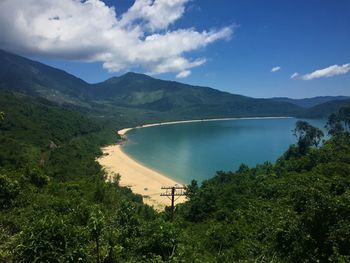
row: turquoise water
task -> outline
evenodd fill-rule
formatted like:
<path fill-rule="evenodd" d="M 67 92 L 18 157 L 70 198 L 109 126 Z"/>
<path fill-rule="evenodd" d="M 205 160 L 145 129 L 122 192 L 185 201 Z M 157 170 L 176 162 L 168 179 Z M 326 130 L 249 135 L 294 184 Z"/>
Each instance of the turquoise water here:
<path fill-rule="evenodd" d="M 156 126 L 132 130 L 127 133 L 128 142 L 123 147 L 123 151 L 139 162 L 151 168 L 159 171 L 182 183 L 189 183 L 193 178 L 200 182 L 215 175 L 215 171 L 236 171 L 242 162 L 251 166 L 267 161 L 274 162 L 287 149 L 290 144 L 295 143 L 295 137 L 291 134 L 297 120 L 293 118 L 285 118 L 283 119 L 247 119 L 203 122 Z M 322 128 L 326 122 L 322 120 L 307 120 L 313 125 Z"/>

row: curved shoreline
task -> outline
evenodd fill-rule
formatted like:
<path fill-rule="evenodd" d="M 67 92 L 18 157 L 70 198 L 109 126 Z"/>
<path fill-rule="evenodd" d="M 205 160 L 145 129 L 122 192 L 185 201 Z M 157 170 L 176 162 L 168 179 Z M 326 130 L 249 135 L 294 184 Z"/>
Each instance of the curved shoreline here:
<path fill-rule="evenodd" d="M 144 203 L 152 206 L 158 210 L 162 210 L 165 206 L 170 204 L 169 200 L 165 197 L 160 196 L 162 186 L 168 186 L 181 185 L 181 184 L 162 173 L 148 167 L 140 163 L 125 153 L 122 149 L 122 144 L 115 144 L 117 145 L 112 145 L 102 148 L 103 155 L 99 158 L 97 160 L 107 173 L 107 181 L 113 181 L 115 175 L 120 174 L 120 185 L 128 187 L 135 193 L 142 195 Z M 166 125 L 200 122 L 233 120 L 252 119 L 265 119 L 292 118 L 290 117 L 249 117 L 247 118 L 228 118 L 202 119 L 181 121 L 163 122 L 143 125 L 130 128 L 125 128 L 118 131 L 118 134 L 125 139 L 128 131 L 135 129 Z M 184 202 L 186 199 L 182 196 L 176 203 Z"/>
<path fill-rule="evenodd" d="M 162 210 L 166 205 L 170 205 L 169 200 L 165 197 L 160 196 L 162 186 L 173 186 L 179 184 L 170 178 L 139 163 L 123 152 L 120 145 L 113 145 L 102 148 L 103 154 L 97 161 L 102 165 L 107 173 L 106 181 L 113 181 L 115 175 L 120 174 L 120 185 L 131 188 L 134 193 L 142 195 L 144 203 L 154 207 L 157 210 Z M 184 202 L 186 198 L 183 198 L 177 202 Z"/>
<path fill-rule="evenodd" d="M 135 129 L 144 128 L 157 126 L 168 125 L 179 124 L 188 123 L 205 122 L 218 121 L 239 120 L 249 120 L 270 119 L 281 119 L 292 118 L 294 117 L 282 116 L 280 117 L 243 117 L 223 118 L 203 119 L 197 119 L 189 120 L 177 121 L 163 122 L 147 124 L 129 128 L 125 128 L 118 131 L 118 133 L 121 137 L 125 136 L 128 131 Z"/>

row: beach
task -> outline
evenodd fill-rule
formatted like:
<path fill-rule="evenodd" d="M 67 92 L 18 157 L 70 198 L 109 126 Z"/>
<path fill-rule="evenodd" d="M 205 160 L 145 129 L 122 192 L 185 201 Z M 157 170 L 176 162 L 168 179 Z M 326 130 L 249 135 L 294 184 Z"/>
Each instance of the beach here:
<path fill-rule="evenodd" d="M 102 148 L 103 155 L 97 159 L 98 161 L 104 168 L 107 173 L 107 180 L 112 181 L 115 175 L 120 174 L 120 185 L 128 187 L 135 193 L 142 195 L 144 203 L 154 207 L 155 209 L 159 211 L 163 210 L 165 206 L 169 206 L 171 204 L 169 198 L 159 195 L 165 191 L 160 188 L 163 186 L 168 186 L 181 185 L 181 184 L 161 173 L 153 170 L 137 162 L 122 151 L 122 145 L 116 144 L 118 145 L 113 145 Z M 118 134 L 124 137 L 126 132 L 133 128 L 127 128 L 118 131 Z M 181 197 L 175 202 L 177 204 L 185 201 L 185 197 Z"/>

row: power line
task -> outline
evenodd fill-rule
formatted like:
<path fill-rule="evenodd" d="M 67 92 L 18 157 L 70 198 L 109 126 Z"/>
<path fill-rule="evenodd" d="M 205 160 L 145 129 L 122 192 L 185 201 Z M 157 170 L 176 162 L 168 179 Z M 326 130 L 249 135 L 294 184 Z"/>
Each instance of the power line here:
<path fill-rule="evenodd" d="M 171 209 L 172 217 L 173 219 L 174 209 L 174 204 L 176 200 L 185 195 L 186 186 L 180 186 L 176 185 L 174 186 L 162 186 L 161 189 L 165 190 L 165 192 L 160 194 L 160 196 L 164 196 L 169 198 L 171 201 Z M 175 196 L 177 197 L 175 200 Z"/>

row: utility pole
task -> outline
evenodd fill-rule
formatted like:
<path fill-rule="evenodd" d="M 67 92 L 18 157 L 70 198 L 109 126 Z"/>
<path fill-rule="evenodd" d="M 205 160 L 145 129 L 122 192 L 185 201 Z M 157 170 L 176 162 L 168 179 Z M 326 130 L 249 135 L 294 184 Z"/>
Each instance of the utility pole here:
<path fill-rule="evenodd" d="M 164 186 L 160 188 L 166 191 L 164 192 L 166 193 L 161 193 L 161 196 L 165 196 L 169 198 L 171 201 L 171 208 L 172 218 L 173 220 L 174 212 L 174 204 L 177 199 L 185 195 L 185 191 L 183 191 L 187 188 L 184 186 L 180 186 L 176 185 L 174 186 Z M 177 196 L 176 200 L 175 197 L 175 196 Z"/>

